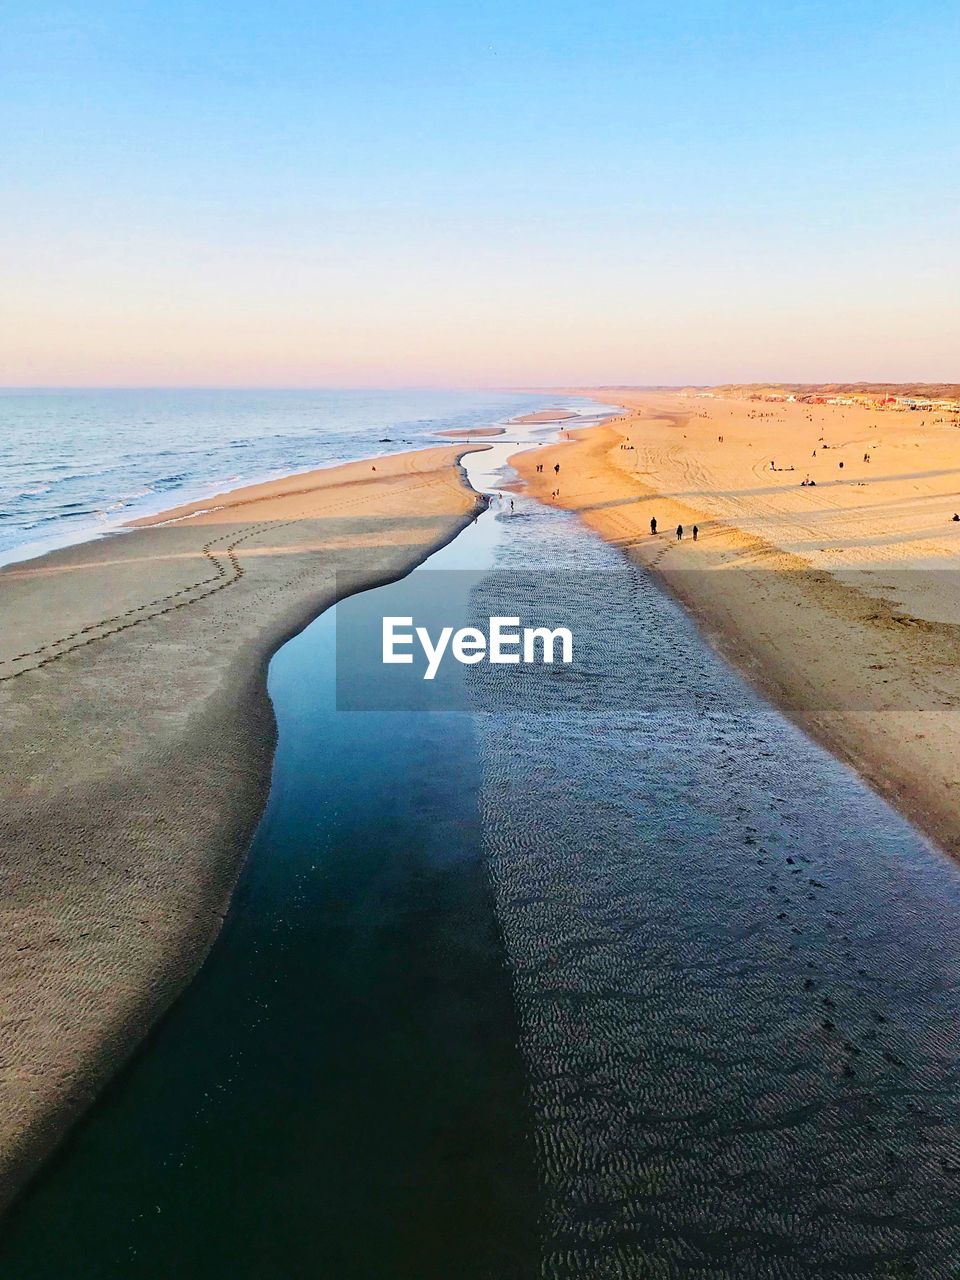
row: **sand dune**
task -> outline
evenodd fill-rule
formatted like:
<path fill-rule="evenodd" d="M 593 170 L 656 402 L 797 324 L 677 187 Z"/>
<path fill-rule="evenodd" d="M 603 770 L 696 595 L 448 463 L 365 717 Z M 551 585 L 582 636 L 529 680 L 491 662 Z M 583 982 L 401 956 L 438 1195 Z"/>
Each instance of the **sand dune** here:
<path fill-rule="evenodd" d="M 128 533 L 66 549 L 0 571 L 0 702 L 5 733 L 0 748 L 3 859 L 0 916 L 0 1044 L 0 1201 L 8 1199 L 198 966 L 216 935 L 268 788 L 275 730 L 264 678 L 270 654 L 335 598 L 337 570 L 358 586 L 404 573 L 475 516 L 478 501 L 456 466 L 464 447 L 448 446 L 320 471 L 240 490 L 172 511 Z"/>
<path fill-rule="evenodd" d="M 514 464 L 534 494 L 579 511 L 586 522 L 656 573 L 691 609 L 708 635 L 763 691 L 865 777 L 943 847 L 960 856 L 960 580 L 957 575 L 960 527 L 951 517 L 960 507 L 960 429 L 931 415 L 879 413 L 851 407 L 787 405 L 623 393 L 624 417 L 573 434 L 575 441 L 515 457 Z M 650 536 L 650 516 L 657 516 L 660 533 Z M 694 522 L 701 531 L 696 546 L 689 537 Z M 685 525 L 685 541 L 676 542 L 677 524 Z M 801 486 L 808 473 L 815 486 Z"/>

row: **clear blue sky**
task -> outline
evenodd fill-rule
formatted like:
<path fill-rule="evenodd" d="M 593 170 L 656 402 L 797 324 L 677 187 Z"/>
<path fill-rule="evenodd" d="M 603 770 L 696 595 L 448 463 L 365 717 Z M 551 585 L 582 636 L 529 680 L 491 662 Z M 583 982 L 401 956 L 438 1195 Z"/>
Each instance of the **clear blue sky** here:
<path fill-rule="evenodd" d="M 310 3 L 57 3 L 34 0 L 0 7 L 0 289 L 0 381 L 7 383 L 226 383 L 255 384 L 680 382 L 754 378 L 960 378 L 960 6 L 953 0 L 779 3 Z"/>

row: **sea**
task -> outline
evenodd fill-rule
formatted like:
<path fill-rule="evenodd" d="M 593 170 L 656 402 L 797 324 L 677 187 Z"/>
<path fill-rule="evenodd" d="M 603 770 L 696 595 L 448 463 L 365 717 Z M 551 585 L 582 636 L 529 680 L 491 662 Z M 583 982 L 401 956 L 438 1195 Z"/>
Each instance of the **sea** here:
<path fill-rule="evenodd" d="M 0 565 L 116 530 L 127 521 L 236 487 L 299 471 L 436 444 L 439 431 L 501 424 L 516 416 L 555 406 L 596 413 L 596 403 L 583 398 L 516 391 L 412 389 L 392 390 L 0 389 Z"/>

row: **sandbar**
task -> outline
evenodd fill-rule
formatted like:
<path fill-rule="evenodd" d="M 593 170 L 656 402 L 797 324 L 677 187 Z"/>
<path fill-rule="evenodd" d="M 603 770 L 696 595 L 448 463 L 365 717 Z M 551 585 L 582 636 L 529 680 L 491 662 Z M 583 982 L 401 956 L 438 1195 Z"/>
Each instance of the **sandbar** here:
<path fill-rule="evenodd" d="M 456 439 L 497 436 L 505 433 L 505 428 L 498 426 L 488 426 L 473 428 L 452 428 L 448 430 L 434 432 L 435 435 L 444 438 L 452 438 Z"/>
<path fill-rule="evenodd" d="M 0 569 L 0 703 L 4 733 L 0 747 L 0 840 L 4 851 L 0 905 L 0 1205 L 7 1203 L 196 971 L 217 935 L 269 788 L 276 727 L 265 684 L 268 661 L 277 648 L 344 593 L 403 575 L 472 520 L 483 505 L 457 465 L 465 447 L 451 445 L 315 471 L 228 492 L 163 513 L 127 531 Z"/>

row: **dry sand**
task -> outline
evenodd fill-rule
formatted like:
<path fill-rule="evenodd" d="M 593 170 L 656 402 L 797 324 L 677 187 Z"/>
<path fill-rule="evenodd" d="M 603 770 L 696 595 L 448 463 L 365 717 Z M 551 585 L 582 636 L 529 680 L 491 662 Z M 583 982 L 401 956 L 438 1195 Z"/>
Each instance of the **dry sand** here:
<path fill-rule="evenodd" d="M 130 532 L 74 547 L 0 570 L 0 703 L 4 733 L 0 748 L 2 871 L 0 937 L 0 1203 L 7 1201 L 198 967 L 218 931 L 269 786 L 275 730 L 264 679 L 270 654 L 335 599 L 335 572 L 346 571 L 358 587 L 403 574 L 472 519 L 481 503 L 456 466 L 464 446 L 447 446 L 320 471 L 245 489 L 169 513 Z"/>
<path fill-rule="evenodd" d="M 603 401 L 619 400 L 628 412 L 604 425 L 572 432 L 573 441 L 515 456 L 513 463 L 534 495 L 576 510 L 589 525 L 651 570 L 688 606 L 712 642 L 767 695 L 866 779 L 947 851 L 960 857 L 960 530 L 950 517 L 960 509 L 960 428 L 934 414 L 875 412 L 853 407 L 809 406 L 620 392 L 603 388 Z M 650 516 L 657 516 L 660 533 L 650 536 Z M 701 528 L 697 545 L 689 537 L 694 522 Z M 674 537 L 678 522 L 685 526 L 685 540 Z M 809 473 L 816 486 L 800 486 Z"/>

